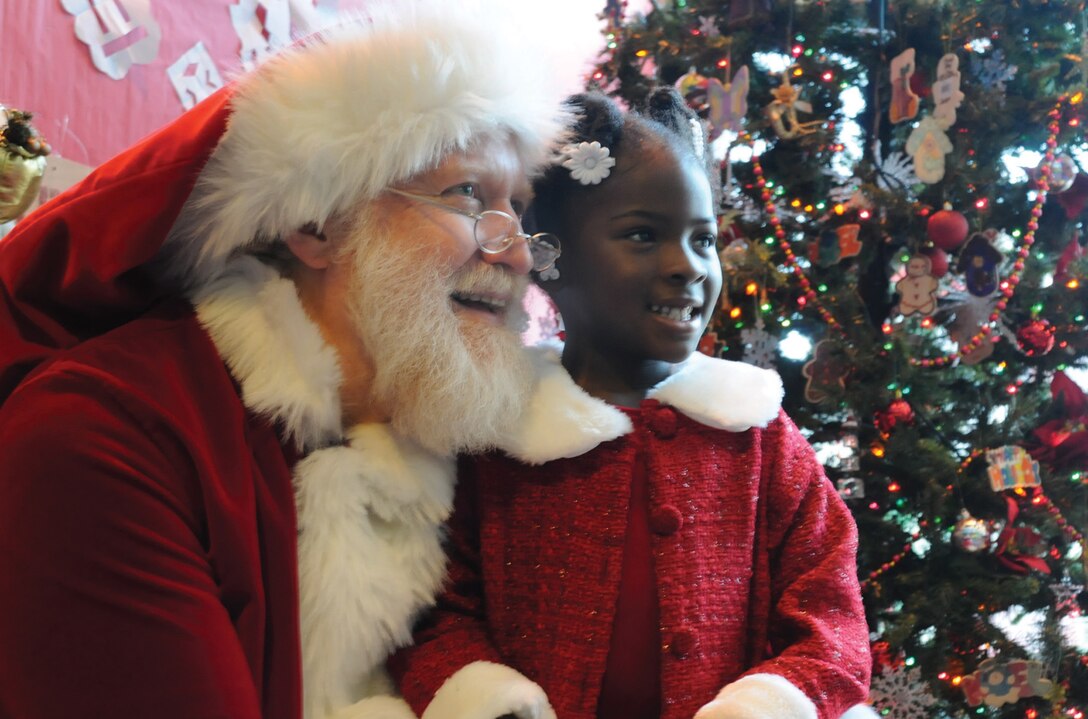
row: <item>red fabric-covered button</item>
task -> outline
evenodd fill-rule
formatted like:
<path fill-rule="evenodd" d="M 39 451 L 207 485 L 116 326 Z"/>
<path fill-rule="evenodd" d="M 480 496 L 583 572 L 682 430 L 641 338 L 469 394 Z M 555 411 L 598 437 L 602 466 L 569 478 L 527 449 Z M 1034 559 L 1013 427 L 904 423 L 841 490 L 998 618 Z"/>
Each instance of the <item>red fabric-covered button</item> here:
<path fill-rule="evenodd" d="M 669 643 L 671 653 L 678 658 L 684 658 L 691 654 L 696 646 L 696 637 L 692 631 L 685 629 L 681 629 L 674 633 Z"/>
<path fill-rule="evenodd" d="M 670 439 L 676 435 L 677 427 L 677 418 L 676 411 L 670 407 L 662 406 L 653 410 L 649 420 L 649 425 L 652 432 L 658 437 L 664 439 Z"/>
<path fill-rule="evenodd" d="M 650 525 L 652 530 L 658 535 L 665 536 L 673 534 L 679 530 L 683 523 L 683 519 L 679 510 L 674 505 L 660 505 L 652 509 L 650 515 Z"/>

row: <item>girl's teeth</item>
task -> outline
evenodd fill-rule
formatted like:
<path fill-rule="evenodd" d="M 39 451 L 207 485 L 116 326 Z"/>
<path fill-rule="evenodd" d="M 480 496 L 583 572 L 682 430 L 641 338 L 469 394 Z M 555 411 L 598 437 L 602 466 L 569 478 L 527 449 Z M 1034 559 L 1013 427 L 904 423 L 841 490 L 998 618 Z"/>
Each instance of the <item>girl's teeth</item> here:
<path fill-rule="evenodd" d="M 668 307 L 656 305 L 651 305 L 651 311 L 676 321 L 690 321 L 692 318 L 693 309 L 691 306 L 679 307 Z"/>

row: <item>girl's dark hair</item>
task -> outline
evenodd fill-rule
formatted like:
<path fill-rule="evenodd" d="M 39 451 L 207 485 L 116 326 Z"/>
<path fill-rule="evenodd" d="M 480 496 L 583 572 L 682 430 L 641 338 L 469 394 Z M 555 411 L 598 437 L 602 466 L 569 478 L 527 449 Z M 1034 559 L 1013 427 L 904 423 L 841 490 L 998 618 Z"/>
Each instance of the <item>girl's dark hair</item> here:
<path fill-rule="evenodd" d="M 720 178 L 717 166 L 710 155 L 705 128 L 674 87 L 662 86 L 652 91 L 641 109 L 624 113 L 611 97 L 598 92 L 576 94 L 567 99 L 566 103 L 574 109 L 578 119 L 569 136 L 569 143 L 596 142 L 609 149 L 611 157 L 628 156 L 630 150 L 638 151 L 648 140 L 655 139 L 663 142 L 674 151 L 697 161 L 706 172 L 716 207 L 720 199 Z M 555 162 L 534 183 L 534 201 L 524 221 L 528 232 L 552 232 L 562 239 L 566 232 L 563 221 L 568 203 L 572 197 L 594 187 L 582 185 L 571 177 L 571 171 Z"/>

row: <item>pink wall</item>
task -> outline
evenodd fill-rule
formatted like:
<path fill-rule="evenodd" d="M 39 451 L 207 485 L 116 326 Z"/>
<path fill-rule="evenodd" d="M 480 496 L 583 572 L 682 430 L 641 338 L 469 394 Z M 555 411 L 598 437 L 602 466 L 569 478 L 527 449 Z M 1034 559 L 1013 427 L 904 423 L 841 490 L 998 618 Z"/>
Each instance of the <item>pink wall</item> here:
<path fill-rule="evenodd" d="M 165 70 L 197 41 L 203 42 L 224 80 L 240 70 L 240 40 L 231 24 L 228 0 L 70 0 L 69 6 L 97 4 L 102 15 L 126 11 L 125 3 L 146 7 L 162 32 L 156 55 L 149 64 L 134 64 L 123 79 L 113 79 L 94 66 L 89 48 L 75 34 L 76 17 L 66 11 L 59 0 L 3 0 L 0 7 L 0 104 L 35 113 L 35 125 L 52 146 L 55 154 L 84 165 L 97 165 L 185 110 Z"/>

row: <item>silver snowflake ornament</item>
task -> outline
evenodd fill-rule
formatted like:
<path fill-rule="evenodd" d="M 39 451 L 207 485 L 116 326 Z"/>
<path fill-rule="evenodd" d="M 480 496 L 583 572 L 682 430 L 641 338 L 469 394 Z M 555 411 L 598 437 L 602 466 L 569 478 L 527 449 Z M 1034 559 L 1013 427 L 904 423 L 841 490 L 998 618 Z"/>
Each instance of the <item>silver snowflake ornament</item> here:
<path fill-rule="evenodd" d="M 887 719 L 927 719 L 931 716 L 930 708 L 938 702 L 930 692 L 927 685 L 920 679 L 920 669 L 901 666 L 886 669 L 880 674 L 873 677 L 870 690 L 870 703 Z"/>

